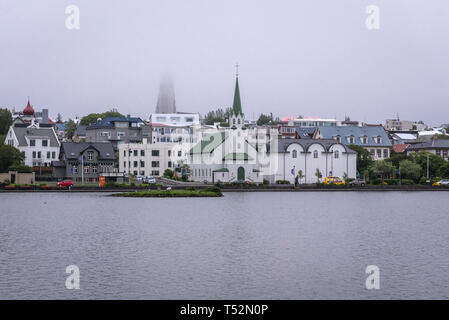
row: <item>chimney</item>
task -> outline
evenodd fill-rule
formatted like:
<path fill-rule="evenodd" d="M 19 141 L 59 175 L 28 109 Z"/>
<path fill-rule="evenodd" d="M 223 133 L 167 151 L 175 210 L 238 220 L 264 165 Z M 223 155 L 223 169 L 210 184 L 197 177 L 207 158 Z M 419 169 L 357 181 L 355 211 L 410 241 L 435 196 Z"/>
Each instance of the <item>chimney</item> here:
<path fill-rule="evenodd" d="M 48 123 L 48 109 L 42 109 L 42 119 L 41 123 L 46 124 Z"/>

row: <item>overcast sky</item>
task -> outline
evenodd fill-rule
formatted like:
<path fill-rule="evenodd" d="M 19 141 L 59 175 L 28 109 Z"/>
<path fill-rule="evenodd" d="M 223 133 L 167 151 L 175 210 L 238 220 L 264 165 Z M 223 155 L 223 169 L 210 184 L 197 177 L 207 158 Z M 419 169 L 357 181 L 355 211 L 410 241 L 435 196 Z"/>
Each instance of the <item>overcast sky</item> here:
<path fill-rule="evenodd" d="M 123 1 L 101 0 L 41 0 L 37 1 L 0 0 L 0 106 L 19 109 L 25 108 L 27 96 L 31 96 L 31 102 L 35 109 L 49 108 L 52 118 L 59 112 L 66 118 L 104 111 L 116 106 L 120 112 L 146 118 L 155 110 L 160 78 L 165 73 L 170 73 L 174 80 L 178 111 L 205 113 L 214 108 L 231 106 L 233 97 L 236 61 L 240 64 L 240 85 L 243 110 L 247 119 L 270 112 L 279 117 L 296 115 L 344 118 L 348 114 L 351 119 L 379 123 L 398 114 L 402 119 L 423 120 L 434 126 L 449 121 L 449 0 L 443 0 L 219 0 L 135 0 Z M 367 5 L 377 5 L 380 9 L 380 30 L 368 30 L 365 25 Z M 80 8 L 80 30 L 66 29 L 66 7 L 73 4 Z"/>

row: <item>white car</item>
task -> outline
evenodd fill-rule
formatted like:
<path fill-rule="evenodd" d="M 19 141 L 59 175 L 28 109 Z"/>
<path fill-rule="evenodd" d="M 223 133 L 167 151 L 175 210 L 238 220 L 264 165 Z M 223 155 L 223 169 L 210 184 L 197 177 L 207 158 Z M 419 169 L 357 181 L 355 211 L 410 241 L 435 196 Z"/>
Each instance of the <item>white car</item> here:
<path fill-rule="evenodd" d="M 449 179 L 445 179 L 438 181 L 437 184 L 440 185 L 449 185 Z"/>
<path fill-rule="evenodd" d="M 152 184 L 156 183 L 156 179 L 152 176 L 147 176 L 149 177 L 144 177 L 143 182 L 144 183 L 148 184 Z"/>

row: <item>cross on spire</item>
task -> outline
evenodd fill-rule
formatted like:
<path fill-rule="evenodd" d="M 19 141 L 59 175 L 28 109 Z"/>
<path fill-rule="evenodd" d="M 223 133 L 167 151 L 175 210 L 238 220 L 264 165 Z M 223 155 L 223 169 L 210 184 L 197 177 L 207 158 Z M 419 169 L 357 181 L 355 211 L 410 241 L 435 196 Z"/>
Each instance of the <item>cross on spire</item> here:
<path fill-rule="evenodd" d="M 235 66 L 236 68 L 236 77 L 238 77 L 238 73 L 239 65 L 237 62 Z"/>

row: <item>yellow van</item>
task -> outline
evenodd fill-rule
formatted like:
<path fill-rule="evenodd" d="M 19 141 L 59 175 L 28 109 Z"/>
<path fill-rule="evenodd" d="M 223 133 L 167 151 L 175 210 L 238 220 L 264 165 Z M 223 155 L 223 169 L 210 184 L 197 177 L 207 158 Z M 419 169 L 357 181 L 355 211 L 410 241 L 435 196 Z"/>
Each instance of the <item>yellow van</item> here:
<path fill-rule="evenodd" d="M 323 181 L 324 184 L 332 184 L 341 185 L 345 182 L 338 177 L 331 176 L 327 176 Z"/>

